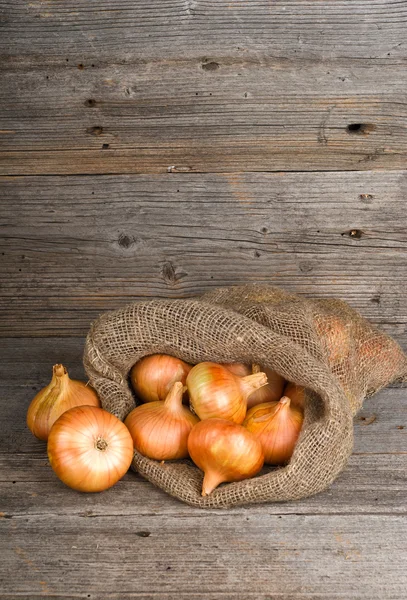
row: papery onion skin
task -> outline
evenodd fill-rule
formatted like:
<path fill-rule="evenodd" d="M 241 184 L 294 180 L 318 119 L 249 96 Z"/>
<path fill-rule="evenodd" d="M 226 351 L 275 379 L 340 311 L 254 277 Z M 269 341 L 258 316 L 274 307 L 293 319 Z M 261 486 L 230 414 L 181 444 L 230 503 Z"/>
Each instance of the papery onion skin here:
<path fill-rule="evenodd" d="M 181 382 L 176 382 L 171 389 L 164 402 L 150 402 L 137 407 L 130 412 L 124 423 L 128 428 L 133 439 L 135 449 L 144 456 L 157 460 L 171 460 L 187 458 L 188 454 L 187 440 L 190 432 L 199 419 L 188 410 L 182 403 L 183 386 Z"/>
<path fill-rule="evenodd" d="M 65 484 L 73 489 L 83 492 L 99 492 L 109 488 L 122 478 L 129 468 L 134 454 L 133 443 L 130 433 L 124 424 L 115 416 L 101 408 L 90 406 L 80 406 L 68 410 L 60 416 L 51 429 L 48 440 L 47 450 L 50 463 L 55 473 Z"/>
<path fill-rule="evenodd" d="M 204 473 L 204 477 L 202 489 L 202 497 L 210 494 L 220 483 L 225 482 L 239 481 L 253 476 L 259 472 L 265 462 L 261 444 L 254 435 L 240 425 L 224 419 L 208 419 L 198 423 L 192 430 L 188 439 L 188 450 L 193 461 Z"/>
<path fill-rule="evenodd" d="M 27 425 L 34 436 L 43 441 L 47 441 L 50 430 L 55 421 L 67 410 L 76 406 L 89 405 L 100 407 L 100 402 L 94 389 L 81 381 L 70 379 L 67 369 L 61 364 L 53 365 L 53 373 L 51 381 L 45 388 L 38 392 L 30 404 L 27 413 Z"/>
<path fill-rule="evenodd" d="M 295 384 L 289 381 L 284 388 L 284 395 L 290 398 L 292 407 L 296 407 L 299 410 L 304 411 L 305 393 L 305 388 L 301 386 Z"/>
<path fill-rule="evenodd" d="M 186 384 L 188 388 L 191 407 L 201 420 L 212 418 L 228 419 L 238 424 L 242 423 L 245 417 L 247 409 L 247 399 L 254 390 L 267 383 L 267 376 L 263 373 L 258 373 L 243 377 L 239 377 L 220 364 L 209 362 L 203 362 L 194 366 L 187 376 Z"/>
<path fill-rule="evenodd" d="M 257 390 L 256 390 L 248 397 L 247 404 L 248 409 L 256 405 L 268 402 L 277 401 L 282 397 L 284 386 L 286 382 L 284 378 L 274 370 L 254 364 L 252 366 L 252 372 L 254 373 L 262 371 L 266 374 L 268 382 L 267 385 L 263 386 Z"/>
<path fill-rule="evenodd" d="M 130 372 L 130 379 L 133 387 L 139 399 L 144 402 L 149 402 L 164 401 L 168 394 L 173 384 L 178 381 L 185 385 L 186 378 L 192 366 L 178 358 L 170 355 L 162 354 L 153 354 L 145 357 L 138 361 L 132 368 Z M 184 402 L 188 402 L 188 396 L 184 393 Z"/>
<path fill-rule="evenodd" d="M 220 363 L 223 367 L 227 368 L 232 373 L 241 377 L 244 377 L 249 375 L 252 374 L 252 370 L 251 366 L 243 363 Z"/>
<path fill-rule="evenodd" d="M 303 415 L 297 408 L 290 406 L 291 402 L 289 398 L 284 396 L 279 402 L 274 402 L 262 404 L 251 408 L 247 413 L 243 426 L 253 433 L 261 443 L 265 459 L 265 463 L 275 465 L 284 465 L 290 460 L 300 433 L 303 421 Z"/>

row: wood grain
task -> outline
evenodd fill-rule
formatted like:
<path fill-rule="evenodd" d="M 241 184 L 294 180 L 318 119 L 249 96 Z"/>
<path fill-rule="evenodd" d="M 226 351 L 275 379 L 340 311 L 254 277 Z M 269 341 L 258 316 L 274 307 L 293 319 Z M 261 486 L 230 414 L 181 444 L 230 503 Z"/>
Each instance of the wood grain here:
<path fill-rule="evenodd" d="M 179 597 L 189 598 L 194 594 L 213 599 L 227 597 L 267 599 L 273 589 L 273 597 L 292 598 L 348 598 L 349 589 L 361 590 L 357 598 L 372 599 L 387 598 L 402 600 L 405 596 L 406 573 L 403 557 L 406 551 L 406 526 L 404 516 L 361 515 L 321 516 L 250 514 L 245 518 L 232 514 L 199 517 L 192 512 L 183 518 L 154 516 L 105 516 L 98 518 L 69 517 L 44 515 L 0 520 L 1 535 L 2 571 L 10 573 L 12 567 L 25 576 L 6 579 L 2 587 L 2 594 L 12 593 L 33 597 L 55 596 L 62 591 L 73 595 L 88 592 L 91 597 L 114 598 L 143 597 L 175 598 L 174 587 Z M 57 526 L 58 535 L 48 535 Z"/>
<path fill-rule="evenodd" d="M 175 174 L 148 176 L 53 177 L 16 177 L 2 179 L 3 201 L 0 207 L 0 224 L 2 228 L 0 278 L 1 290 L 0 303 L 4 317 L 0 326 L 2 335 L 85 335 L 92 319 L 105 310 L 116 308 L 135 299 L 158 297 L 180 298 L 193 296 L 213 287 L 251 282 L 268 282 L 308 296 L 341 297 L 405 344 L 407 311 L 405 290 L 407 233 L 404 216 L 407 177 L 404 172 L 238 174 L 215 175 Z"/>
<path fill-rule="evenodd" d="M 406 49 L 403 32 L 407 11 L 406 2 L 293 2 L 225 2 L 186 1 L 121 3 L 112 12 L 109 1 L 95 7 L 81 0 L 54 3 L 32 2 L 27 6 L 21 0 L 15 3 L 4 2 L 4 34 L 0 51 L 4 82 L 0 94 L 0 174 L 65 174 L 198 172 L 405 169 L 406 159 Z"/>
<path fill-rule="evenodd" d="M 34 440 L 25 425 L 25 413 L 33 394 L 48 381 L 51 364 L 58 358 L 68 365 L 71 376 L 84 378 L 81 362 L 83 338 L 4 339 L 0 351 L 0 436 L 0 550 L 2 557 L 0 573 L 2 599 L 57 597 L 63 598 L 140 599 L 253 599 L 269 600 L 271 588 L 274 597 L 289 600 L 316 598 L 348 600 L 350 589 L 355 597 L 365 600 L 402 600 L 406 583 L 404 557 L 407 549 L 405 511 L 407 456 L 405 449 L 405 435 L 406 409 L 403 389 L 387 389 L 368 400 L 359 416 L 377 416 L 369 425 L 355 418 L 356 447 L 347 468 L 327 491 L 302 501 L 259 505 L 226 510 L 204 511 L 180 503 L 131 471 L 113 488 L 100 494 L 80 494 L 69 489 L 56 478 L 47 460 L 45 443 Z"/>

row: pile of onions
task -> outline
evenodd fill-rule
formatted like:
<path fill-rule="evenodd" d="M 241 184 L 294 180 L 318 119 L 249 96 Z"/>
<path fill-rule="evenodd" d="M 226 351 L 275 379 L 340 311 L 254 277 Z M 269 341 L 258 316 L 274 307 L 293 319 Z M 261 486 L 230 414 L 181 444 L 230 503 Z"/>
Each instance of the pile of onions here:
<path fill-rule="evenodd" d="M 48 455 L 52 468 L 64 483 L 76 490 L 87 492 L 103 491 L 114 485 L 128 470 L 135 450 L 151 460 L 166 461 L 190 458 L 203 472 L 202 496 L 208 495 L 221 483 L 241 480 L 256 475 L 265 463 L 282 466 L 290 460 L 302 426 L 305 389 L 288 382 L 272 369 L 240 363 L 224 363 L 205 362 L 191 365 L 176 357 L 156 354 L 142 358 L 131 369 L 130 378 L 137 396 L 144 402 L 129 413 L 123 423 L 102 408 L 94 390 L 82 382 L 70 380 L 66 369 L 61 365 L 54 365 L 52 382 L 33 399 L 27 414 L 27 422 L 34 435 L 48 441 Z M 189 401 L 189 407 L 182 404 Z"/>

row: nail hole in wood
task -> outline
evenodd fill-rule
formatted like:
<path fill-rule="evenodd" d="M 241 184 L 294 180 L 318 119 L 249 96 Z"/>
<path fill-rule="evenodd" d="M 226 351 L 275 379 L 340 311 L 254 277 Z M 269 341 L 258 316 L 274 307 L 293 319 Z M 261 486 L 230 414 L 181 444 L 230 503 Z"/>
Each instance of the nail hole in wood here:
<path fill-rule="evenodd" d="M 102 146 L 102 149 L 109 149 L 109 145 L 108 143 L 104 143 Z"/>
<path fill-rule="evenodd" d="M 77 65 L 77 66 L 79 70 L 83 70 L 85 68 L 83 64 L 81 63 Z"/>
<path fill-rule="evenodd" d="M 84 104 L 86 105 L 84 106 L 91 107 L 95 107 L 96 105 L 96 101 L 93 99 L 90 99 L 86 100 Z"/>
<path fill-rule="evenodd" d="M 376 125 L 375 125 L 371 123 L 350 123 L 346 128 L 346 129 L 349 134 L 358 135 L 367 135 L 376 129 Z"/>

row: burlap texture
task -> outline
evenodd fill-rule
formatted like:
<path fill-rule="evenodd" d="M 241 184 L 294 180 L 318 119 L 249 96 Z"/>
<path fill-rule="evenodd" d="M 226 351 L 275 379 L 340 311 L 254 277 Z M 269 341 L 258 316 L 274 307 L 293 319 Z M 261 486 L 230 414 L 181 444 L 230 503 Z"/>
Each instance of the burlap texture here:
<path fill-rule="evenodd" d="M 163 353 L 176 356 L 192 364 L 204 361 L 256 363 L 274 369 L 289 380 L 307 388 L 304 423 L 293 455 L 288 466 L 276 469 L 266 468 L 256 477 L 239 482 L 223 484 L 207 497 L 201 497 L 202 472 L 189 461 L 158 463 L 135 452 L 132 468 L 168 493 L 191 505 L 206 508 L 228 507 L 251 503 L 299 499 L 319 492 L 329 486 L 346 465 L 353 446 L 353 416 L 362 405 L 363 399 L 391 382 L 404 379 L 407 373 L 407 359 L 398 344 L 388 336 L 380 332 L 343 301 L 335 300 L 309 300 L 270 286 L 252 285 L 217 289 L 196 299 L 140 301 L 100 316 L 92 325 L 85 344 L 84 364 L 91 383 L 99 394 L 103 407 L 123 420 L 134 407 L 137 401 L 129 386 L 129 372 L 134 363 L 145 355 Z"/>

